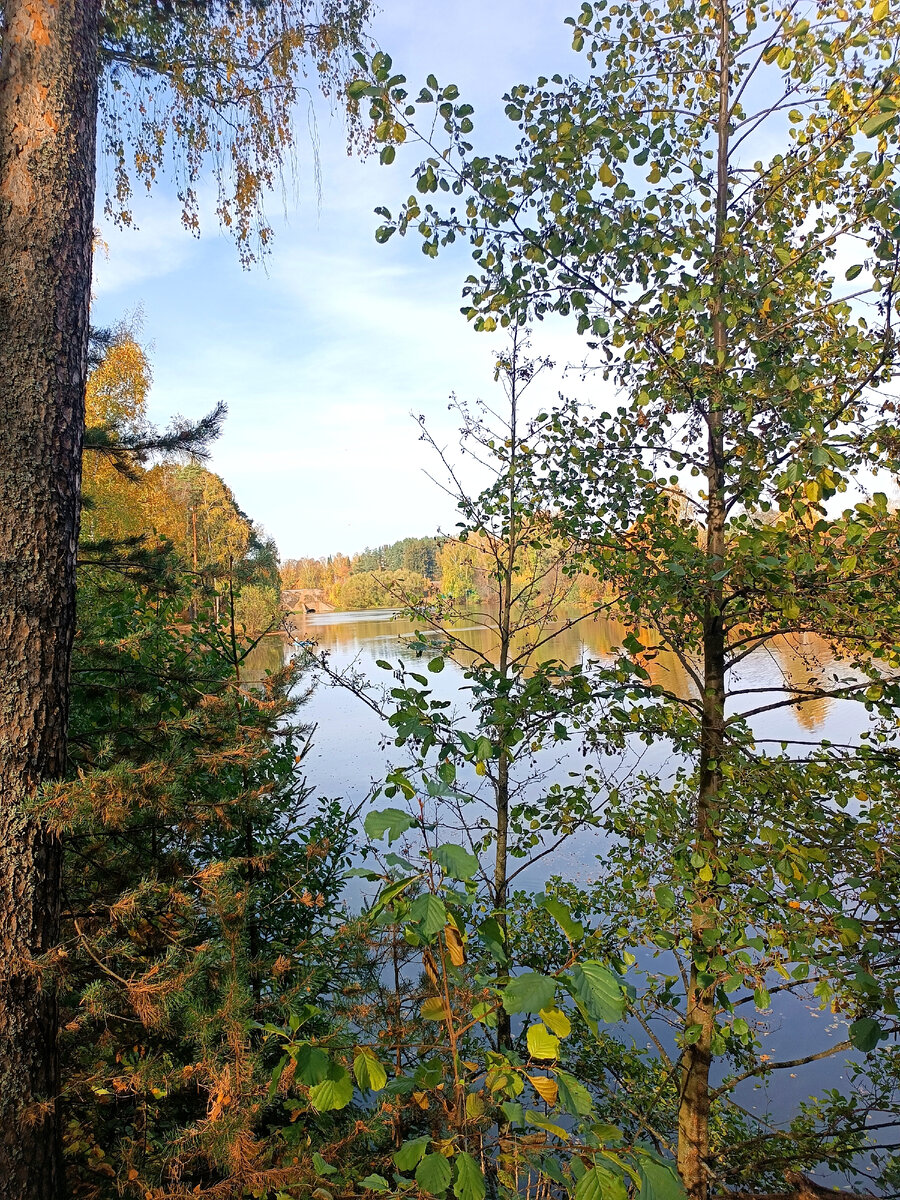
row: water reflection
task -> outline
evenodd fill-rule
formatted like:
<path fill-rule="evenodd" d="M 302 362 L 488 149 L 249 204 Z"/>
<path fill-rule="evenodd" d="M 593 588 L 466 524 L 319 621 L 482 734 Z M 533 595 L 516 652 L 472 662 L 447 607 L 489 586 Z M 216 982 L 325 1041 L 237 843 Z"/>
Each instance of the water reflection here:
<path fill-rule="evenodd" d="M 284 665 L 289 645 L 281 634 L 264 636 L 243 663 L 242 678 L 245 683 L 251 684 L 260 682 L 266 675 L 281 669 Z"/>
<path fill-rule="evenodd" d="M 780 692 L 787 691 L 795 702 L 789 710 L 778 710 L 778 726 L 786 737 L 818 731 L 821 737 L 849 736 L 863 726 L 857 706 L 826 697 L 802 695 L 823 685 L 828 675 L 841 667 L 830 643 L 812 633 L 774 637 L 741 662 L 729 681 L 735 688 L 757 693 L 750 702 L 740 704 L 741 708 L 757 707 L 777 699 Z M 368 667 L 367 659 L 386 658 L 414 663 L 419 656 L 409 643 L 421 631 L 438 644 L 440 636 L 389 609 L 360 612 L 294 615 L 296 640 L 314 642 L 320 650 L 328 650 L 342 666 L 359 655 L 361 668 Z M 534 656 L 534 661 L 558 660 L 568 665 L 611 661 L 613 652 L 628 632 L 622 624 L 598 615 L 583 617 L 574 613 L 543 632 L 546 639 Z M 671 650 L 656 648 L 657 637 L 650 628 L 639 628 L 635 634 L 648 649 L 642 660 L 652 682 L 681 698 L 697 697 L 699 690 L 688 666 Z M 449 628 L 462 646 L 453 655 L 463 670 L 479 657 L 496 661 L 500 639 L 489 614 L 470 612 Z M 277 639 L 265 639 L 252 658 L 254 669 L 262 673 L 280 663 Z M 521 654 L 535 636 L 520 634 L 514 639 L 513 654 Z M 764 714 L 755 723 L 763 733 L 770 722 Z"/>
<path fill-rule="evenodd" d="M 365 802 L 373 787 L 383 780 L 394 751 L 391 734 L 382 719 L 345 689 L 319 686 L 301 716 L 316 727 L 308 779 L 319 795 L 342 797 L 349 808 Z M 390 684 L 390 676 L 376 666 L 376 660 L 423 666 L 411 642 L 424 628 L 388 609 L 361 612 L 317 614 L 296 618 L 295 638 L 328 653 L 330 665 L 338 674 L 349 668 L 379 685 Z M 741 662 L 729 683 L 745 692 L 732 701 L 731 711 L 753 709 L 785 700 L 784 688 L 798 694 L 818 685 L 836 666 L 829 644 L 812 635 L 774 640 Z M 797 742 L 797 754 L 826 738 L 835 743 L 855 742 L 869 721 L 862 705 L 849 701 L 814 697 L 792 706 L 755 714 L 750 722 L 761 749 L 779 750 L 782 743 Z M 569 665 L 608 661 L 627 631 L 620 624 L 597 616 L 559 627 L 537 654 L 538 660 L 557 659 Z M 469 707 L 465 666 L 477 656 L 493 656 L 499 639 L 483 614 L 469 613 L 457 620 L 453 632 L 470 647 L 430 680 L 435 699 L 448 699 L 462 715 Z M 601 763 L 608 774 L 625 777 L 637 770 L 663 777 L 675 768 L 671 744 L 662 740 L 649 745 L 635 743 L 621 759 Z M 652 681 L 684 699 L 698 693 L 689 668 L 671 651 L 650 649 L 643 660 Z M 249 658 L 244 676 L 249 683 L 275 668 L 296 649 L 289 642 L 266 637 Z M 566 849 L 566 868 L 579 875 L 590 871 L 600 848 L 595 835 L 583 830 Z M 559 777 L 584 766 L 580 745 L 569 743 L 570 761 L 558 754 L 550 770 Z M 643 644 L 652 647 L 652 638 L 646 629 L 637 632 Z"/>

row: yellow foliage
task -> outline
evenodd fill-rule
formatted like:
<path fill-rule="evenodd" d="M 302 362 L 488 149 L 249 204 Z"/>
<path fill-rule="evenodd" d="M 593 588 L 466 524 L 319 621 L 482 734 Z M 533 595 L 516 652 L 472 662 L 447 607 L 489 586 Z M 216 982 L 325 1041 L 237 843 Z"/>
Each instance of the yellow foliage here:
<path fill-rule="evenodd" d="M 112 428 L 125 433 L 137 432 L 144 422 L 146 402 L 151 382 L 150 365 L 145 352 L 133 337 L 126 335 L 112 344 L 101 362 L 89 375 L 86 392 L 86 425 L 89 429 Z M 85 453 L 83 468 L 83 493 L 85 501 L 82 523 L 84 535 L 91 540 L 138 536 L 147 529 L 141 483 L 122 474 L 107 456 L 97 453 Z"/>

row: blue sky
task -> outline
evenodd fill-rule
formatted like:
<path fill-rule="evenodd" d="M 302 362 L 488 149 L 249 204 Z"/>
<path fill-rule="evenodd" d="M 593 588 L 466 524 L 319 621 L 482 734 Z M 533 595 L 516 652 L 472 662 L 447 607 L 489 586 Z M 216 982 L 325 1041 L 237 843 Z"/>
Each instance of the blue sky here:
<path fill-rule="evenodd" d="M 208 218 L 199 241 L 181 229 L 177 201 L 165 186 L 135 206 L 138 229 L 121 230 L 97 220 L 110 252 L 95 262 L 95 323 L 111 323 L 140 307 L 154 367 L 151 417 L 164 422 L 173 412 L 195 417 L 225 399 L 230 415 L 210 465 L 227 480 L 242 507 L 276 539 L 283 557 L 345 551 L 454 526 L 453 507 L 422 471 L 435 468 L 408 413 L 424 413 L 442 441 L 451 441 L 455 424 L 446 407 L 451 391 L 463 399 L 492 398 L 491 354 L 503 344 L 499 336 L 474 334 L 460 314 L 460 284 L 470 265 L 464 246 L 436 261 L 423 257 L 417 240 L 393 238 L 385 247 L 374 243 L 375 205 L 393 207 L 408 194 L 417 152 L 409 147 L 390 168 L 348 157 L 343 121 L 318 105 L 322 204 L 318 204 L 309 144 L 300 139 L 301 178 L 286 214 L 273 197 L 269 214 L 277 234 L 266 266 L 242 271 L 233 245 Z M 579 7 L 574 0 L 455 0 L 450 4 L 386 0 L 372 33 L 416 88 L 432 70 L 442 82 L 454 82 L 476 109 L 476 135 L 482 148 L 507 148 L 514 130 L 502 112 L 501 95 L 511 84 L 583 65 L 571 51 L 565 16 Z M 534 347 L 563 361 L 574 353 L 567 335 L 546 329 Z"/>

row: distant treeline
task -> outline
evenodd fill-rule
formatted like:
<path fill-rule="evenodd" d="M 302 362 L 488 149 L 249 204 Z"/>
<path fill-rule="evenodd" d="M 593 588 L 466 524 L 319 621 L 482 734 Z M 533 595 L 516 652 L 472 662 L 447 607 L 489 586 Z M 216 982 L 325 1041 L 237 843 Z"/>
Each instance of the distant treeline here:
<path fill-rule="evenodd" d="M 393 543 L 365 549 L 351 557 L 341 553 L 319 558 L 305 557 L 285 560 L 280 567 L 284 589 L 322 589 L 325 599 L 340 609 L 353 610 L 394 606 L 416 601 L 429 594 L 442 594 L 458 601 L 481 601 L 490 595 L 493 570 L 489 546 L 476 535 L 471 535 L 465 542 L 449 537 L 434 536 L 405 538 Z M 533 551 L 529 571 L 540 577 L 546 575 L 545 587 L 566 592 L 573 603 L 586 603 L 597 597 L 599 582 L 580 573 L 567 574 L 558 567 L 559 556 L 548 546 L 544 553 Z"/>

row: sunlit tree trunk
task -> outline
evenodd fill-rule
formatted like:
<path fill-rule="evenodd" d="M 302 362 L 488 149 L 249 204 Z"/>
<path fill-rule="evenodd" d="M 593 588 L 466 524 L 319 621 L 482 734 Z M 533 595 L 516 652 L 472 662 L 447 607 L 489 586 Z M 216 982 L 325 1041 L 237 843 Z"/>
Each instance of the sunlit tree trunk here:
<path fill-rule="evenodd" d="M 59 905 L 59 846 L 22 808 L 40 781 L 57 777 L 65 766 L 69 660 L 74 627 L 74 575 L 78 527 L 94 192 L 99 0 L 8 0 L 3 4 L 2 55 L 0 59 L 0 561 L 0 1045 L 0 1198 L 55 1200 L 63 1194 L 55 1103 L 58 1090 L 54 988 L 44 958 L 56 943 Z"/>
<path fill-rule="evenodd" d="M 700 883 L 696 890 L 692 920 L 692 955 L 685 1015 L 686 1044 L 684 1048 L 678 1118 L 678 1170 L 690 1200 L 706 1200 L 709 1189 L 708 1177 L 710 1096 L 709 1080 L 715 1024 L 715 987 L 697 964 L 716 952 L 707 939 L 717 920 L 717 904 L 714 889 Z M 717 128 L 717 177 L 713 266 L 714 285 L 710 308 L 713 359 L 711 392 L 708 406 L 706 548 L 707 564 L 710 581 L 721 571 L 726 549 L 725 448 L 723 421 L 723 384 L 727 363 L 728 343 L 724 297 L 723 265 L 729 200 L 730 24 L 727 0 L 720 0 L 718 11 L 719 42 L 718 47 L 719 98 Z M 722 783 L 721 760 L 725 746 L 726 642 L 722 609 L 723 587 L 711 582 L 704 614 L 703 651 L 703 687 L 699 773 L 694 829 L 695 847 L 704 856 L 715 850 L 717 814 Z"/>

